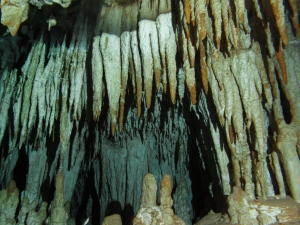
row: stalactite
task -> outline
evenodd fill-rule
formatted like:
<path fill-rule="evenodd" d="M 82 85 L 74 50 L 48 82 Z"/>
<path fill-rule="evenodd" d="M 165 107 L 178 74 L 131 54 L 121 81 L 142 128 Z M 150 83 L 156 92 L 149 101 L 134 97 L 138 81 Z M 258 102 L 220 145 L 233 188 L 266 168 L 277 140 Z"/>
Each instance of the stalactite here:
<path fill-rule="evenodd" d="M 210 1 L 210 5 L 212 13 L 212 14 L 214 18 L 215 36 L 218 49 L 220 48 L 220 44 L 221 38 L 222 29 L 221 27 L 222 21 L 220 16 L 222 12 L 222 8 L 221 5 L 220 0 L 212 0 Z"/>
<path fill-rule="evenodd" d="M 245 1 L 243 0 L 236 0 L 235 2 L 237 10 L 238 17 L 240 22 L 241 23 L 243 24 L 244 23 L 244 19 L 245 5 Z"/>
<path fill-rule="evenodd" d="M 138 28 L 139 39 L 144 41 L 138 43 L 140 44 L 141 54 L 143 73 L 144 89 L 145 91 L 147 108 L 150 108 L 151 104 L 152 94 L 153 72 L 155 73 L 156 77 L 160 77 L 160 59 L 158 53 L 158 38 L 156 26 L 155 21 L 143 20 L 139 22 L 139 30 Z M 158 78 L 156 78 L 157 83 Z"/>
<path fill-rule="evenodd" d="M 74 92 L 74 98 L 73 103 L 71 101 L 70 105 L 72 106 L 73 105 L 74 115 L 74 119 L 75 117 L 78 121 L 81 116 L 81 110 L 82 110 L 79 106 L 79 102 L 81 99 L 81 94 L 83 87 L 83 83 L 85 72 L 85 65 L 87 49 L 87 21 L 86 21 L 84 26 L 83 22 L 79 31 L 80 36 L 80 40 L 78 42 L 78 56 L 76 70 L 74 78 L 74 86 L 71 86 L 71 95 L 72 97 L 72 92 Z"/>
<path fill-rule="evenodd" d="M 158 29 L 159 44 L 159 48 L 162 62 L 162 66 L 163 74 L 168 74 L 168 78 L 170 91 L 171 100 L 174 105 L 176 101 L 176 88 L 177 84 L 176 75 L 176 60 L 175 62 L 176 52 L 177 48 L 175 40 L 175 34 L 172 27 L 172 13 L 165 14 L 159 15 L 156 21 L 157 31 Z M 158 91 L 160 81 L 160 74 L 156 79 L 156 87 Z M 164 90 L 166 89 L 166 84 L 163 80 Z"/>
<path fill-rule="evenodd" d="M 206 203 L 204 212 L 229 207 L 224 214 L 210 212 L 206 218 L 214 218 L 218 221 L 245 224 L 249 223 L 260 224 L 282 223 L 300 218 L 296 202 L 300 202 L 299 126 L 299 47 L 299 23 L 297 2 L 293 0 L 281 1 L 209 0 L 153 1 L 107 0 L 102 4 L 93 0 L 89 5 L 84 0 L 74 3 L 74 8 L 56 12 L 56 26 L 47 31 L 51 21 L 39 30 L 29 21 L 21 26 L 20 35 L 11 40 L 25 45 L 15 54 L 11 64 L 6 63 L 13 48 L 14 42 L 8 47 L 0 47 L 2 56 L 0 64 L 0 110 L 2 115 L 0 119 L 0 183 L 4 188 L 9 180 L 23 176 L 22 167 L 28 160 L 26 181 L 23 185 L 21 197 L 13 199 L 12 206 L 20 199 L 21 206 L 6 213 L 6 201 L 12 201 L 2 193 L 18 193 L 15 182 L 10 183 L 11 188 L 0 193 L 0 224 L 13 224 L 17 217 L 20 223 L 75 224 L 75 220 L 70 218 L 70 212 L 86 219 L 78 222 L 89 223 L 95 206 L 99 207 L 101 223 L 107 211 L 111 202 L 118 202 L 118 208 L 126 214 L 130 204 L 131 217 L 135 215 L 134 224 L 161 223 L 184 224 L 173 212 L 172 183 L 176 186 L 174 198 L 174 209 L 188 224 L 200 214 L 195 206 L 204 202 L 191 202 L 193 185 L 201 180 L 201 197 L 212 199 L 211 204 Z M 18 2 L 15 13 L 9 12 L 17 18 L 6 24 L 12 34 L 16 34 L 22 20 L 26 19 L 27 13 Z M 52 189 L 56 186 L 54 199 L 49 206 L 41 200 L 49 195 L 48 182 Z M 2 24 L 8 19 L 7 9 L 11 2 L 1 1 Z M 54 2 L 30 0 L 26 5 L 32 4 L 38 7 Z M 50 6 L 44 13 L 47 20 L 53 11 Z M 157 188 L 160 188 L 160 205 L 157 204 Z M 194 184 L 193 170 L 200 173 Z M 56 1 L 66 7 L 71 1 Z M 161 184 L 156 184 L 155 177 L 162 179 Z M 282 206 L 283 197 L 290 206 Z M 12 38 L 4 33 L 0 39 Z M 104 223 L 116 223 L 106 218 Z M 70 23 L 69 16 L 75 20 L 74 24 Z M 119 224 L 121 216 L 116 216 Z M 288 12 L 291 19 L 286 20 Z M 28 45 L 23 43 L 27 37 Z M 52 181 L 56 173 L 56 182 Z"/>
<path fill-rule="evenodd" d="M 121 63 L 120 42 L 120 38 L 114 35 L 107 34 L 103 33 L 101 36 L 100 46 L 101 44 L 101 51 L 103 58 L 104 69 L 105 73 L 105 77 L 108 96 L 111 119 L 111 133 L 114 134 L 116 129 L 118 110 L 119 112 L 119 100 L 121 92 Z"/>
<path fill-rule="evenodd" d="M 297 1 L 295 0 L 288 0 L 290 6 L 292 10 L 293 15 L 292 16 L 291 21 L 292 19 L 293 26 L 295 30 L 298 37 L 300 37 L 299 19 L 298 11 L 299 12 L 297 5 Z"/>
<path fill-rule="evenodd" d="M 121 57 L 122 63 L 121 82 L 121 88 L 120 107 L 119 124 L 119 128 L 120 132 L 122 131 L 123 127 L 124 111 L 125 99 L 126 91 L 128 76 L 129 65 L 130 51 L 130 32 L 123 32 L 121 36 Z"/>
<path fill-rule="evenodd" d="M 11 71 L 11 74 L 7 69 L 2 76 L 2 79 L 0 85 L 1 89 L 0 100 L 1 100 L 0 107 L 0 114 L 2 115 L 0 118 L 0 145 L 1 145 L 5 132 L 8 123 L 9 115 L 8 111 L 10 106 L 17 78 L 17 70 Z"/>
<path fill-rule="evenodd" d="M 138 46 L 137 33 L 136 31 L 132 31 L 131 34 L 131 46 L 134 64 L 135 74 L 136 93 L 137 103 L 137 114 L 139 118 L 141 114 L 141 109 L 142 91 L 142 84 L 141 65 L 140 56 Z"/>
<path fill-rule="evenodd" d="M 24 85 L 24 93 L 22 103 L 21 119 L 21 125 L 22 127 L 19 145 L 20 148 L 23 145 L 27 137 L 28 127 L 28 121 L 30 106 L 30 100 L 32 92 L 33 83 L 35 78 L 36 72 L 40 58 L 40 56 L 42 49 L 42 36 L 35 48 L 31 50 L 34 51 L 34 55 L 30 61 L 30 66 L 28 69 L 28 73 L 25 72 L 25 68 L 23 71 L 27 79 Z"/>
<path fill-rule="evenodd" d="M 92 66 L 93 86 L 93 117 L 96 122 L 99 118 L 101 113 L 102 103 L 102 99 L 103 71 L 102 56 L 100 50 L 100 37 L 98 36 L 93 38 L 93 51 Z"/>
<path fill-rule="evenodd" d="M 36 72 L 36 76 L 34 82 L 31 97 L 31 106 L 29 114 L 28 128 L 28 132 L 31 133 L 31 132 L 37 116 L 37 107 L 39 100 L 39 98 L 44 98 L 44 95 L 39 95 L 40 93 L 39 94 L 40 89 L 44 89 L 43 77 L 42 77 L 45 64 L 45 55 L 46 47 L 44 43 L 43 46 L 41 54 L 41 58 Z M 40 112 L 41 114 L 44 112 Z"/>
<path fill-rule="evenodd" d="M 283 4 L 283 0 L 270 0 L 270 3 L 272 7 L 274 16 L 275 18 L 277 27 L 281 38 L 283 43 L 286 46 L 288 44 L 288 40 L 286 31 L 285 20 L 284 9 Z"/>
<path fill-rule="evenodd" d="M 278 185 L 279 191 L 279 195 L 282 196 L 286 196 L 286 190 L 285 192 L 284 182 L 281 169 L 280 166 L 278 155 L 276 152 L 274 152 L 269 155 L 269 158 L 272 163 L 271 164 L 272 169 L 275 174 L 277 183 Z"/>
<path fill-rule="evenodd" d="M 278 51 L 275 55 L 276 55 L 276 58 L 279 64 L 281 72 L 280 74 L 282 75 L 282 79 L 286 85 L 288 81 L 287 82 L 286 66 L 284 60 L 284 55 L 282 50 L 281 47 L 280 47 Z"/>

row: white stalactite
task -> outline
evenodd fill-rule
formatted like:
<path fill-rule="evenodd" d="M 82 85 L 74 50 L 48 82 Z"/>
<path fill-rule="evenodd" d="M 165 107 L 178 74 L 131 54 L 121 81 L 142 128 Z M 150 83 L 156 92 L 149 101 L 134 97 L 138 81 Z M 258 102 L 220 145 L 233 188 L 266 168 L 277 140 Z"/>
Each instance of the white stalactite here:
<path fill-rule="evenodd" d="M 125 98 L 127 86 L 128 77 L 129 67 L 129 60 L 131 56 L 130 47 L 130 32 L 126 32 L 128 31 L 124 32 L 123 32 L 121 36 L 121 60 L 122 64 L 121 79 L 121 91 L 120 106 L 119 125 L 119 130 L 122 131 L 123 127 L 124 110 L 125 104 Z"/>
<path fill-rule="evenodd" d="M 108 96 L 111 119 L 111 133 L 114 134 L 115 132 L 117 121 L 117 117 L 119 109 L 119 102 L 121 91 L 121 61 L 120 42 L 120 38 L 114 35 L 103 33 L 101 36 L 100 44 L 101 48 L 101 52 L 103 57 L 104 70 L 105 72 L 106 88 Z"/>
<path fill-rule="evenodd" d="M 27 137 L 28 125 L 28 120 L 30 108 L 30 99 L 32 92 L 33 83 L 35 78 L 37 68 L 40 60 L 40 56 L 42 49 L 42 37 L 41 37 L 36 47 L 31 50 L 34 51 L 34 54 L 31 61 L 30 66 L 27 73 L 25 74 L 26 78 L 27 79 L 24 85 L 24 92 L 23 99 L 22 103 L 21 120 L 22 129 L 20 138 L 19 147 L 21 147 L 25 141 Z"/>
<path fill-rule="evenodd" d="M 101 113 L 102 103 L 102 97 L 103 73 L 103 69 L 102 56 L 100 50 L 100 36 L 96 36 L 93 40 L 92 65 L 92 69 L 93 89 L 93 109 L 94 121 L 98 121 L 99 118 Z"/>
<path fill-rule="evenodd" d="M 5 132 L 9 117 L 9 111 L 8 111 L 11 104 L 11 99 L 13 95 L 15 86 L 16 85 L 17 75 L 17 70 L 13 70 L 10 74 L 7 69 L 2 76 L 2 81 L 0 84 L 1 92 L 3 89 L 3 94 L 0 95 L 0 141 L 0 145 L 1 145 Z"/>
<path fill-rule="evenodd" d="M 162 14 L 157 17 L 156 23 L 158 32 L 159 42 L 159 47 L 162 63 L 163 69 L 163 73 L 167 73 L 168 75 L 169 84 L 171 100 L 173 104 L 175 104 L 176 98 L 176 89 L 177 85 L 176 72 L 177 68 L 176 67 L 176 62 L 175 60 L 177 48 L 175 39 L 175 35 L 172 24 L 172 16 L 171 12 L 166 14 Z M 157 83 L 156 86 L 158 86 Z"/>
<path fill-rule="evenodd" d="M 36 121 L 37 114 L 38 100 L 40 97 L 44 97 L 45 96 L 40 96 L 40 89 L 43 89 L 44 84 L 42 83 L 43 81 L 43 73 L 45 65 L 45 55 L 46 47 L 44 43 L 43 46 L 41 54 L 41 58 L 36 72 L 36 76 L 34 82 L 31 97 L 31 106 L 29 114 L 28 131 L 30 134 L 34 124 Z"/>
<path fill-rule="evenodd" d="M 155 71 L 156 74 L 160 74 L 160 68 L 156 65 L 160 63 L 160 59 L 158 53 L 158 41 L 156 25 L 154 21 L 146 20 L 142 20 L 138 23 L 139 29 L 138 28 L 139 41 L 139 47 L 140 45 L 142 63 L 143 73 L 144 89 L 146 97 L 146 105 L 149 109 L 151 105 L 152 94 L 153 72 Z"/>
<path fill-rule="evenodd" d="M 74 117 L 78 120 L 80 119 L 81 115 L 82 108 L 81 108 L 79 103 L 82 91 L 84 80 L 83 76 L 85 76 L 85 68 L 87 49 L 87 20 L 83 28 L 81 28 L 79 32 L 80 32 L 81 36 L 80 37 L 79 44 L 78 49 L 79 47 L 78 54 L 78 62 L 75 74 L 75 88 L 73 89 L 74 93 Z"/>

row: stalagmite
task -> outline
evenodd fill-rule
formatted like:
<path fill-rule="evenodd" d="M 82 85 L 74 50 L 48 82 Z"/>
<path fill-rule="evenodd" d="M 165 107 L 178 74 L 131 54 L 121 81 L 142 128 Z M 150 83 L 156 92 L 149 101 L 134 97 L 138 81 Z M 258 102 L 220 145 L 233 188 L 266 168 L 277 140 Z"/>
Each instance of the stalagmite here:
<path fill-rule="evenodd" d="M 142 195 L 140 208 L 136 216 L 133 220 L 133 225 L 146 225 L 163 223 L 166 224 L 179 224 L 183 225 L 185 224 L 183 220 L 177 217 L 174 213 L 172 208 L 173 202 L 171 195 L 172 189 L 172 183 L 170 175 L 164 175 L 161 182 L 160 195 L 160 206 L 156 206 L 156 191 L 157 187 L 155 179 L 152 174 L 145 174 L 143 181 L 143 191 Z"/>
<path fill-rule="evenodd" d="M 102 56 L 103 56 L 103 60 L 105 75 L 106 84 L 108 96 L 111 120 L 111 132 L 113 136 L 116 128 L 117 121 L 117 117 L 119 109 L 119 100 L 121 93 L 121 63 L 120 42 L 120 38 L 114 35 L 103 33 L 101 37 L 100 43 Z"/>
<path fill-rule="evenodd" d="M 116 214 L 113 215 L 105 217 L 103 222 L 102 225 L 122 225 L 122 223 L 120 215 Z"/>
<path fill-rule="evenodd" d="M 67 225 L 68 217 L 68 215 L 64 207 L 64 178 L 63 173 L 61 168 L 57 171 L 56 180 L 54 199 L 51 203 L 50 208 L 50 214 L 48 218 L 47 219 L 47 224 L 52 225 L 60 224 L 63 225 Z"/>
<path fill-rule="evenodd" d="M 16 185 L 16 182 L 12 179 L 7 185 L 6 189 L 0 191 L 0 214 L 1 218 L 0 222 L 7 225 L 12 225 L 16 224 L 15 217 L 15 212 L 16 212 L 19 201 L 19 190 Z"/>

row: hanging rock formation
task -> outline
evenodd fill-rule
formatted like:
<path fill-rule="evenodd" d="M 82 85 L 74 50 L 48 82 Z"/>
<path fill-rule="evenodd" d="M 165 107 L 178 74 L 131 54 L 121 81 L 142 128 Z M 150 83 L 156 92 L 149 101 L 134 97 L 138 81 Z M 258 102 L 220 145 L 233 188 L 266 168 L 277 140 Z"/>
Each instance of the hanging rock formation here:
<path fill-rule="evenodd" d="M 208 224 L 219 223 L 262 224 L 283 223 L 299 221 L 300 185 L 300 55 L 299 1 L 294 0 L 177 0 L 77 0 L 38 0 L 1 0 L 0 53 L 0 191 L 0 224 L 17 224 L 157 224 L 163 221 L 167 224 Z M 156 198 L 156 189 L 160 190 L 160 199 Z"/>

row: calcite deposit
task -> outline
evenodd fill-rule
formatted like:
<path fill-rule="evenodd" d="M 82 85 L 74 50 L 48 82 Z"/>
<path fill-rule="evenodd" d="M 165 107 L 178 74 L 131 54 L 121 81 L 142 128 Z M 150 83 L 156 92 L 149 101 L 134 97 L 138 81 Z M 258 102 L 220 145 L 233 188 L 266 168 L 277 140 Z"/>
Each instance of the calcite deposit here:
<path fill-rule="evenodd" d="M 261 224 L 294 223 L 299 222 L 300 186 L 300 55 L 299 1 L 293 0 L 79 0 L 2 0 L 0 6 L 1 13 L 0 44 L 0 224 L 161 224 Z"/>

